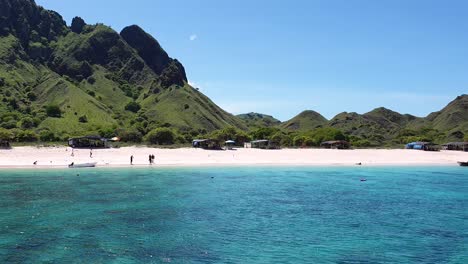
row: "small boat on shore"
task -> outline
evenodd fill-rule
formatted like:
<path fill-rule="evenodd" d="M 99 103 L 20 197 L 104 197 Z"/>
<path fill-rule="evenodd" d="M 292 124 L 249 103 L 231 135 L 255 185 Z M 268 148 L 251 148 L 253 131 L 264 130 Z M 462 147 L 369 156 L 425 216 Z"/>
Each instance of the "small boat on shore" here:
<path fill-rule="evenodd" d="M 98 162 L 84 163 L 78 163 L 76 164 L 73 162 L 67 166 L 70 168 L 80 168 L 95 167 L 97 163 Z"/>
<path fill-rule="evenodd" d="M 467 167 L 468 165 L 468 160 L 467 162 L 463 162 L 459 161 L 458 164 L 461 166 Z"/>

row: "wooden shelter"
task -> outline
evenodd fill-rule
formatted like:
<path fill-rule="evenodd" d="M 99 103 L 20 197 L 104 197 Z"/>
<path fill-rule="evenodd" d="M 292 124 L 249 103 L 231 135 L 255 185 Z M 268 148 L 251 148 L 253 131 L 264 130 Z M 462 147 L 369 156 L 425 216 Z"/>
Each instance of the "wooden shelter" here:
<path fill-rule="evenodd" d="M 213 150 L 217 150 L 221 149 L 221 146 L 220 141 L 213 139 L 196 139 L 192 141 L 192 146 L 195 148 L 209 149 Z"/>
<path fill-rule="evenodd" d="M 468 151 L 468 142 L 448 142 L 450 143 L 443 144 L 442 147 L 443 150 L 447 150 L 462 151 Z"/>
<path fill-rule="evenodd" d="M 279 146 L 273 142 L 269 140 L 263 139 L 261 140 L 255 140 L 250 142 L 250 146 L 251 148 L 268 149 L 279 149 Z"/>
<path fill-rule="evenodd" d="M 225 149 L 228 150 L 232 150 L 234 147 L 236 143 L 234 140 L 229 140 L 225 141 Z"/>
<path fill-rule="evenodd" d="M 320 146 L 321 148 L 334 149 L 349 149 L 350 147 L 350 143 L 344 140 L 336 140 L 332 141 L 328 141 L 322 142 Z"/>
<path fill-rule="evenodd" d="M 70 138 L 68 142 L 68 145 L 73 148 L 108 148 L 110 147 L 109 140 L 105 138 L 98 136 L 86 136 L 84 137 Z"/>

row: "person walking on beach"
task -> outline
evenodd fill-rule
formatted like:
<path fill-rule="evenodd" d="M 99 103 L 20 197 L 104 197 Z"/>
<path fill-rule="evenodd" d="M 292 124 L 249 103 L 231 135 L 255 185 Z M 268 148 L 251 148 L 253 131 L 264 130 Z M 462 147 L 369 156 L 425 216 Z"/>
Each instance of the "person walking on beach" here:
<path fill-rule="evenodd" d="M 92 154 L 92 149 L 90 149 L 90 158 L 92 158 L 93 152 Z"/>
<path fill-rule="evenodd" d="M 154 154 L 151 154 L 152 163 L 154 164 L 155 156 Z"/>
<path fill-rule="evenodd" d="M 151 166 L 152 162 L 152 158 L 150 153 L 149 158 L 149 163 Z"/>
<path fill-rule="evenodd" d="M 74 157 L 74 149 L 72 148 L 71 156 Z"/>
<path fill-rule="evenodd" d="M 131 155 L 130 160 L 130 164 L 133 165 L 133 155 Z"/>

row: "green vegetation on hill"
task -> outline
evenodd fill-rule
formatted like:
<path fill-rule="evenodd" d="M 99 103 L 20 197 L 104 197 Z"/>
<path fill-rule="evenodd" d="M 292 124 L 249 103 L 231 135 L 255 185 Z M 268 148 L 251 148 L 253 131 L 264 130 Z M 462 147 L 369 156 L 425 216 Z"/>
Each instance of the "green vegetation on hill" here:
<path fill-rule="evenodd" d="M 354 146 L 361 146 L 365 147 L 369 146 L 380 147 L 386 146 L 390 147 L 400 145 L 412 141 L 432 141 L 438 143 L 443 143 L 447 141 L 462 141 L 468 132 L 468 95 L 463 95 L 458 97 L 442 110 L 431 114 L 425 118 L 416 117 L 408 114 L 403 115 L 388 109 L 381 107 L 364 114 L 350 113 L 344 112 L 337 115 L 325 124 L 324 127 L 332 127 L 338 129 L 347 135 Z M 289 120 L 286 124 L 291 123 Z"/>
<path fill-rule="evenodd" d="M 285 122 L 280 125 L 281 128 L 286 129 L 303 131 L 307 130 L 311 130 L 326 125 L 328 121 L 320 114 L 314 111 L 310 110 L 307 110 L 302 112 L 288 121 Z"/>
<path fill-rule="evenodd" d="M 41 139 L 38 135 L 53 134 L 50 138 L 64 140 L 71 136 L 94 134 L 118 135 L 129 141 L 140 141 L 152 130 L 162 127 L 172 129 L 174 133 L 190 135 L 204 133 L 230 126 L 246 129 L 245 124 L 238 118 L 224 111 L 201 93 L 188 85 L 185 70 L 180 62 L 169 57 L 154 38 L 135 25 L 124 28 L 120 34 L 109 27 L 101 24 L 87 25 L 83 19 L 77 17 L 73 19 L 71 27 L 67 26 L 59 14 L 46 10 L 29 0 L 0 0 L 0 101 L 0 126 L 12 133 L 15 141 Z M 25 131 L 34 136 L 24 137 L 19 131 Z"/>
<path fill-rule="evenodd" d="M 282 122 L 271 116 L 258 113 L 251 112 L 251 113 L 237 115 L 238 118 L 242 119 L 245 123 L 247 127 L 251 128 L 270 127 L 279 125 Z"/>
<path fill-rule="evenodd" d="M 33 0 L 0 0 L 0 139 L 25 142 L 42 141 L 63 141 L 72 136 L 97 135 L 108 137 L 119 136 L 126 142 L 148 142 L 154 144 L 184 144 L 197 137 L 209 137 L 221 140 L 234 139 L 240 144 L 252 139 L 268 139 L 280 145 L 302 147 L 319 145 L 321 141 L 343 139 L 350 140 L 355 147 L 375 147 L 396 146 L 411 141 L 422 140 L 440 143 L 447 141 L 460 141 L 468 138 L 468 95 L 459 96 L 443 109 L 424 118 L 401 114 L 384 108 L 378 108 L 364 114 L 342 112 L 329 121 L 315 111 L 305 111 L 288 121 L 282 123 L 271 116 L 255 113 L 233 116 L 222 109 L 200 92 L 188 84 L 185 69 L 179 61 L 170 57 L 153 37 L 136 25 L 127 26 L 119 33 L 102 24 L 88 25 L 82 18 L 74 17 L 69 28 L 59 14 L 37 6 Z"/>

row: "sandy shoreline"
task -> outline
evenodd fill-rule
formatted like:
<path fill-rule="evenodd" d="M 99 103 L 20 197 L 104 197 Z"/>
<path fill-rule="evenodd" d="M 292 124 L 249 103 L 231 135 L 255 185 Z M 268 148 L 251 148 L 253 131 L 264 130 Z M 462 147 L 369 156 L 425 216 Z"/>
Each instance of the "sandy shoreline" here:
<path fill-rule="evenodd" d="M 134 156 L 134 167 L 149 167 L 148 154 L 155 154 L 155 166 L 173 167 L 212 166 L 352 166 L 359 162 L 366 166 L 420 166 L 428 165 L 432 166 L 457 165 L 456 161 L 468 161 L 468 152 L 452 151 L 428 152 L 414 150 L 394 149 L 369 149 L 347 150 L 313 149 L 293 149 L 271 150 L 249 149 L 240 148 L 235 150 L 215 151 L 189 148 L 171 149 L 162 149 L 143 147 L 126 147 L 115 149 L 94 149 L 90 158 L 90 149 L 76 149 L 72 152 L 70 148 L 62 147 L 16 147 L 10 150 L 0 150 L 0 168 L 63 168 L 72 162 L 78 163 L 91 162 L 97 162 L 97 167 L 130 167 L 130 155 Z M 37 165 L 32 164 L 37 160 Z"/>

